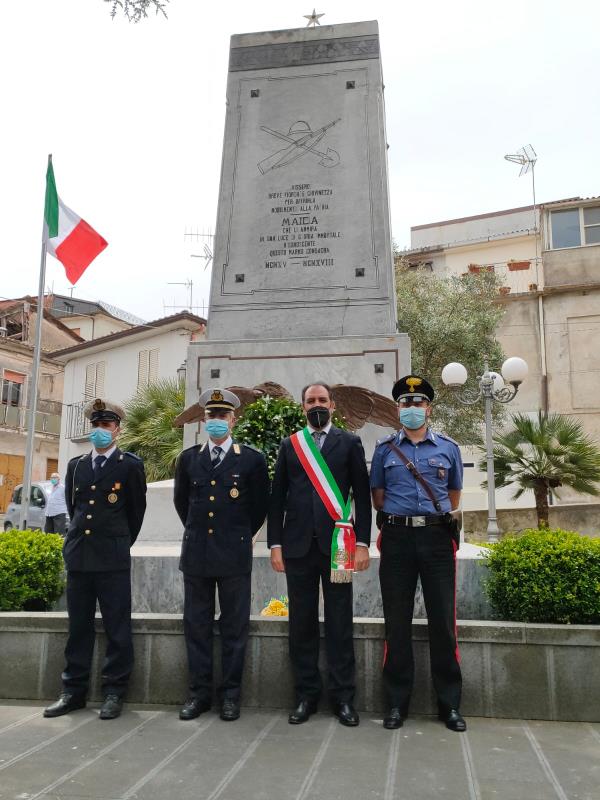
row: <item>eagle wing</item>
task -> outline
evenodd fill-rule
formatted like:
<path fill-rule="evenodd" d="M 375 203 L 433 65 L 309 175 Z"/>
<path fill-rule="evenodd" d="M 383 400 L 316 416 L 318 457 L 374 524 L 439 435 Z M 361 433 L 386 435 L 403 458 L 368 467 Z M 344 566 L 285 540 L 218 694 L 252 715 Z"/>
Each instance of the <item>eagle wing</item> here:
<path fill-rule="evenodd" d="M 391 400 L 378 393 L 363 387 L 341 384 L 336 384 L 332 388 L 337 410 L 346 421 L 350 429 L 357 430 L 361 428 L 368 422 L 398 430 L 398 416 L 396 404 Z"/>

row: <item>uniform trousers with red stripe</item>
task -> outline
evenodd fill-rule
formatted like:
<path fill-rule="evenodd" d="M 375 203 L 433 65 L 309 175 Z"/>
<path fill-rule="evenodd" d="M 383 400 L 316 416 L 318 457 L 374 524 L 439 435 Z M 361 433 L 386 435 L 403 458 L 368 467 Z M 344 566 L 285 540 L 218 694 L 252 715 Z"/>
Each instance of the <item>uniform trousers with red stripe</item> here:
<path fill-rule="evenodd" d="M 383 672 L 384 682 L 390 708 L 399 707 L 403 713 L 407 714 L 414 681 L 414 660 L 412 644 L 412 620 L 417 579 L 420 577 L 428 620 L 429 644 L 432 679 L 441 712 L 459 708 L 462 682 L 456 636 L 455 592 L 456 588 L 456 548 L 448 525 L 432 525 L 417 527 L 383 525 L 381 540 L 380 582 L 385 620 L 386 643 Z"/>

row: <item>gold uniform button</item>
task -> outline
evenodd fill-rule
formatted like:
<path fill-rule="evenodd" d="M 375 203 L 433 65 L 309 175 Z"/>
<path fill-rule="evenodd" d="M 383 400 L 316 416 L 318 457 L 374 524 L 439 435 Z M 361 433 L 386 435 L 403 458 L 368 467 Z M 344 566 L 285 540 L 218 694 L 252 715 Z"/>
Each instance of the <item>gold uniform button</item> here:
<path fill-rule="evenodd" d="M 96 486 L 94 485 L 93 484 L 90 488 L 92 489 L 90 490 L 96 490 Z"/>
<path fill-rule="evenodd" d="M 216 485 L 216 481 L 215 480 L 211 480 L 211 484 L 212 486 Z"/>
<path fill-rule="evenodd" d="M 213 532 L 213 529 L 208 529 L 208 534 L 213 534 L 214 530 Z"/>
<path fill-rule="evenodd" d="M 95 503 L 95 500 L 91 499 L 90 501 L 89 499 L 89 504 L 92 505 L 96 504 Z"/>
<path fill-rule="evenodd" d="M 87 529 L 83 532 L 87 535 L 91 534 L 91 530 L 89 529 Z"/>
<path fill-rule="evenodd" d="M 215 497 L 214 496 L 210 496 L 209 499 L 210 501 L 214 501 L 215 499 Z"/>
<path fill-rule="evenodd" d="M 88 519 L 92 519 L 92 515 L 90 514 L 89 514 L 85 517 Z"/>
<path fill-rule="evenodd" d="M 212 518 L 214 515 L 214 514 L 212 511 L 208 513 L 208 516 Z"/>

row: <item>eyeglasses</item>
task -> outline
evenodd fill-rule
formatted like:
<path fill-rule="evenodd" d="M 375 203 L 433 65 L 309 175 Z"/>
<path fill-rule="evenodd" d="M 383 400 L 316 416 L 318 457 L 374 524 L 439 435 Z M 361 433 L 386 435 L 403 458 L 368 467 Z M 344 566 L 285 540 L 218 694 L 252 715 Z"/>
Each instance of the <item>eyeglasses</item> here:
<path fill-rule="evenodd" d="M 413 397 L 405 397 L 399 398 L 398 403 L 400 407 L 418 406 L 418 407 L 429 404 L 428 398 L 421 396 L 417 395 Z"/>

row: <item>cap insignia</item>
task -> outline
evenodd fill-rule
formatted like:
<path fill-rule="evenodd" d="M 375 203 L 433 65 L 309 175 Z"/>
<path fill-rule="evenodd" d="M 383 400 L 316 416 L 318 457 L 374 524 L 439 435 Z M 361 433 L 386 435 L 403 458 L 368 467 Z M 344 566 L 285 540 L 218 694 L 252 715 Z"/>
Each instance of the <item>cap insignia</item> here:
<path fill-rule="evenodd" d="M 211 397 L 211 401 L 216 402 L 223 402 L 224 398 L 222 393 L 220 390 L 216 390 L 212 392 Z"/>
<path fill-rule="evenodd" d="M 422 379 L 420 378 L 414 377 L 410 377 L 406 379 L 406 384 L 408 385 L 409 389 L 410 392 L 414 392 L 416 387 L 422 384 Z"/>
<path fill-rule="evenodd" d="M 98 398 L 94 401 L 93 408 L 94 411 L 102 411 L 106 410 L 106 405 L 103 400 L 102 400 Z"/>

